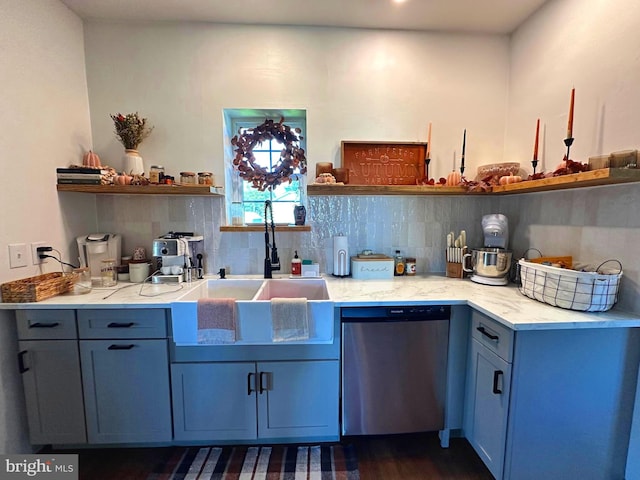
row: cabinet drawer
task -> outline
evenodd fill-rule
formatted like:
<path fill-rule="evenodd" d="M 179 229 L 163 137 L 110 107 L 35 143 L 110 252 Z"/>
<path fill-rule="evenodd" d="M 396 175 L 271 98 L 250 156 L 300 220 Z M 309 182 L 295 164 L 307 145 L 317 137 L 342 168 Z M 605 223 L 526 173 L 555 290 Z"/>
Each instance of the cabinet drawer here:
<path fill-rule="evenodd" d="M 21 340 L 39 340 L 62 339 L 77 339 L 77 334 L 74 310 L 61 310 L 53 309 L 51 310 L 17 310 L 16 313 L 18 337 Z"/>
<path fill-rule="evenodd" d="M 472 337 L 479 341 L 483 345 L 506 361 L 512 363 L 513 332 L 512 330 L 481 313 L 474 310 L 472 313 Z"/>
<path fill-rule="evenodd" d="M 89 309 L 78 311 L 78 327 L 79 337 L 83 339 L 96 339 L 159 338 L 167 338 L 167 330 L 166 309 Z"/>

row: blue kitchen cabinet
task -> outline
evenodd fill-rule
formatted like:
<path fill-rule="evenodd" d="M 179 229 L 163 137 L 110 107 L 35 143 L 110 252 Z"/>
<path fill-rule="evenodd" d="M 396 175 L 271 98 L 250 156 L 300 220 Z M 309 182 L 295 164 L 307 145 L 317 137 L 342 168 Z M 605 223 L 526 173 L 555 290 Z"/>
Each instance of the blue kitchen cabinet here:
<path fill-rule="evenodd" d="M 22 310 L 16 312 L 18 329 L 19 362 L 25 396 L 31 444 L 85 444 L 86 439 L 82 384 L 75 318 L 75 312 L 71 310 Z"/>
<path fill-rule="evenodd" d="M 465 407 L 464 434 L 497 480 L 579 479 L 588 480 L 624 478 L 640 350 L 640 328 L 587 328 L 513 331 L 475 310 L 472 315 Z"/>
<path fill-rule="evenodd" d="M 159 442 L 168 442 L 172 440 L 172 431 L 166 311 L 162 309 L 107 309 L 103 310 L 78 310 L 79 341 L 88 442 L 93 444 Z"/>
<path fill-rule="evenodd" d="M 167 345 L 165 340 L 137 340 L 80 340 L 80 348 L 87 420 L 87 432 L 89 443 L 129 443 L 170 441 L 172 437 Z"/>
<path fill-rule="evenodd" d="M 469 341 L 468 387 L 466 400 L 464 430 L 468 440 L 495 478 L 502 479 L 503 469 L 509 408 L 511 376 L 511 364 L 507 361 L 511 359 L 512 332 L 475 311 L 472 314 L 471 335 Z"/>
<path fill-rule="evenodd" d="M 257 416 L 254 389 L 256 371 L 255 362 L 239 362 L 235 363 L 195 363 L 173 364 L 171 381 L 173 401 L 175 441 L 248 440 L 255 439 L 257 435 L 256 421 Z"/>
<path fill-rule="evenodd" d="M 481 344 L 473 338 L 470 350 L 471 375 L 470 404 L 473 412 L 467 431 L 467 438 L 487 467 L 496 478 L 502 478 L 509 400 L 511 372 L 511 365 Z"/>
<path fill-rule="evenodd" d="M 175 441 L 209 441 L 224 442 L 260 440 L 267 440 L 276 442 L 300 439 L 311 441 L 334 440 L 339 439 L 338 408 L 339 362 L 335 360 L 311 360 L 303 361 L 184 363 L 172 364 L 172 385 Z"/>
<path fill-rule="evenodd" d="M 338 414 L 339 408 L 339 362 L 330 360 L 320 361 L 278 362 L 262 362 L 258 364 L 258 438 L 271 439 L 279 439 L 300 437 L 327 438 L 337 438 L 339 430 Z"/>

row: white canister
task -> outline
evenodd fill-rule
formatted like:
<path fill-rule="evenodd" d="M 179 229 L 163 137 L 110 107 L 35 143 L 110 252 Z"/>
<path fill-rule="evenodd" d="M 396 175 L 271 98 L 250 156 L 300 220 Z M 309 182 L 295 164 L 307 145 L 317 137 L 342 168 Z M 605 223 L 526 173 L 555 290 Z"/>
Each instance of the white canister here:
<path fill-rule="evenodd" d="M 129 271 L 130 281 L 134 283 L 141 283 L 145 281 L 149 275 L 150 269 L 150 263 L 129 263 Z"/>
<path fill-rule="evenodd" d="M 346 235 L 339 234 L 333 237 L 333 275 L 342 277 L 350 275 L 350 260 L 348 244 L 348 239 Z"/>

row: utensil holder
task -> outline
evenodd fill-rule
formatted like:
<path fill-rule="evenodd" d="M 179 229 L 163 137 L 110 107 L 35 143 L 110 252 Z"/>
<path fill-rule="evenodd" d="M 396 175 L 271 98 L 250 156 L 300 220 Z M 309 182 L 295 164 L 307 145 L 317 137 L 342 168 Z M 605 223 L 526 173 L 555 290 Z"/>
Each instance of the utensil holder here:
<path fill-rule="evenodd" d="M 448 262 L 447 260 L 446 265 L 446 276 L 450 278 L 464 278 L 464 272 L 462 267 L 462 263 Z"/>

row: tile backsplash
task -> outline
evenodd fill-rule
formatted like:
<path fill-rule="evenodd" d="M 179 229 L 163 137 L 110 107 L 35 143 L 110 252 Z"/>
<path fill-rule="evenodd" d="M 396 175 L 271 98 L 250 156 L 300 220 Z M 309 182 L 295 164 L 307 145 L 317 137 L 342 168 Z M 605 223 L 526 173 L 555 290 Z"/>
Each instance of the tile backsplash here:
<path fill-rule="evenodd" d="M 504 213 L 509 219 L 510 247 L 514 252 L 514 258 L 520 258 L 529 247 L 534 247 L 549 255 L 572 255 L 581 261 L 598 262 L 611 258 L 619 259 L 625 267 L 620 297 L 620 307 L 640 313 L 640 263 L 633 251 L 640 243 L 640 188 L 634 184 L 574 190 L 501 196 L 313 196 L 308 198 L 307 223 L 312 227 L 310 232 L 277 232 L 276 241 L 284 273 L 290 272 L 290 261 L 296 249 L 301 258 L 309 258 L 319 263 L 321 272 L 332 273 L 333 235 L 347 234 L 351 256 L 364 249 L 392 256 L 397 248 L 403 255 L 416 257 L 418 273 L 440 273 L 445 271 L 444 248 L 446 233 L 466 229 L 469 247 L 482 246 L 481 216 L 490 213 Z M 262 274 L 265 249 L 263 232 L 240 233 L 220 232 L 218 227 L 225 222 L 224 198 L 220 197 L 160 196 L 107 196 L 98 197 L 98 226 L 101 231 L 120 233 L 123 237 L 123 252 L 131 252 L 135 246 L 144 246 L 150 251 L 153 239 L 170 231 L 191 231 L 204 236 L 205 267 L 206 273 L 214 273 L 224 266 L 232 274 Z"/>

